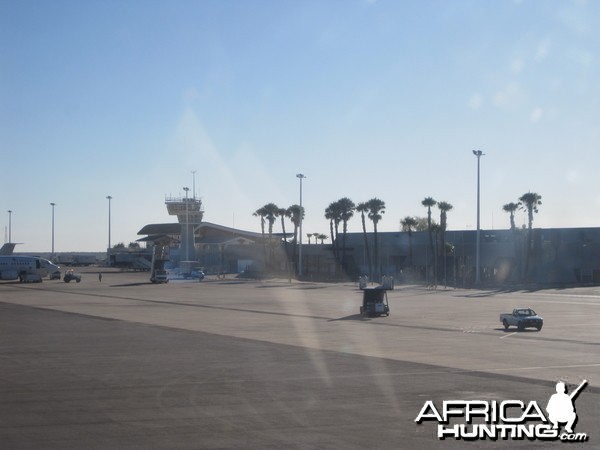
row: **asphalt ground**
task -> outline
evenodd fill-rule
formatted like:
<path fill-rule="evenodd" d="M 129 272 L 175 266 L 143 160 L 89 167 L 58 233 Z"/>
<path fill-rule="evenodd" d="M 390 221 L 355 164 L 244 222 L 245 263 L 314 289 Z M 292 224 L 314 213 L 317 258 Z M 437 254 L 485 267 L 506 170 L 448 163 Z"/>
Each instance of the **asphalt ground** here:
<path fill-rule="evenodd" d="M 74 449 L 139 448 L 551 448 L 567 445 L 571 448 L 600 448 L 600 326 L 600 292 L 599 288 L 553 289 L 526 291 L 427 290 L 417 286 L 398 286 L 388 293 L 391 316 L 365 319 L 358 314 L 362 296 L 354 284 L 288 283 L 284 280 L 246 281 L 233 279 L 151 285 L 144 273 L 103 272 L 102 283 L 95 272 L 84 273 L 81 284 L 47 280 L 40 284 L 0 283 L 0 447 L 13 449 L 38 448 Z M 544 408 L 560 379 L 566 382 L 571 392 L 585 378 L 589 383 L 575 400 L 578 419 L 575 432 L 587 434 L 588 442 L 573 444 L 535 440 L 438 440 L 435 421 L 414 422 L 428 399 L 441 407 L 443 400 L 534 401 Z M 503 330 L 497 315 L 522 306 L 533 307 L 545 320 L 543 331 Z"/>

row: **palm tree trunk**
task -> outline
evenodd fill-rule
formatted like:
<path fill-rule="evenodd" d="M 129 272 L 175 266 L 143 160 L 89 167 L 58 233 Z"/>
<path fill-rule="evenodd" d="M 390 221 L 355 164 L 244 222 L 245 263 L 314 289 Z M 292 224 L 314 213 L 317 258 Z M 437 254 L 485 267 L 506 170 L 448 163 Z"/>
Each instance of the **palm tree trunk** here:
<path fill-rule="evenodd" d="M 413 257 L 412 238 L 412 230 L 410 229 L 408 230 L 409 248 L 409 268 L 410 266 L 412 271 L 413 261 Z"/>
<path fill-rule="evenodd" d="M 264 269 L 266 269 L 267 263 L 267 251 L 265 237 L 265 224 L 264 219 L 265 218 L 261 217 L 261 232 L 263 245 L 264 261 Z"/>
<path fill-rule="evenodd" d="M 335 237 L 334 232 L 333 220 L 330 220 L 330 231 L 332 243 L 332 247 L 334 256 L 335 261 L 336 260 L 338 259 L 336 246 L 336 242 L 334 238 Z"/>
<path fill-rule="evenodd" d="M 377 224 L 374 220 L 374 242 L 375 250 L 374 248 L 375 258 L 375 266 L 376 274 L 380 280 L 381 276 L 381 268 L 379 258 L 379 252 L 378 237 Z"/>
<path fill-rule="evenodd" d="M 297 243 L 298 227 L 294 222 L 294 235 L 293 244 L 294 244 L 293 251 L 293 265 L 295 268 L 294 272 L 297 274 L 298 273 L 297 260 L 298 262 L 297 255 L 297 251 L 298 246 Z"/>
<path fill-rule="evenodd" d="M 341 265 L 345 273 L 346 271 L 346 243 L 347 227 L 347 223 L 345 220 L 343 223 L 343 240 L 342 244 L 343 244 L 342 252 Z"/>
<path fill-rule="evenodd" d="M 284 214 L 281 214 L 281 220 L 283 235 L 284 242 L 285 256 L 285 260 L 286 270 L 288 274 L 288 278 L 291 283 L 291 274 L 289 261 L 288 246 L 286 235 L 285 227 Z"/>
<path fill-rule="evenodd" d="M 368 240 L 366 228 L 365 215 L 362 211 L 361 216 L 363 232 L 364 243 L 369 271 L 369 279 L 372 280 L 373 273 L 371 256 L 370 255 L 370 249 L 368 244 Z"/>
<path fill-rule="evenodd" d="M 432 264 L 434 281 L 436 278 L 436 255 L 434 247 L 433 238 L 433 232 L 431 224 L 431 211 L 429 207 L 428 212 L 428 232 L 430 248 L 433 263 Z"/>
<path fill-rule="evenodd" d="M 339 222 L 337 221 L 336 220 L 334 224 L 335 233 L 335 237 L 336 257 L 339 262 L 340 260 L 339 241 Z"/>

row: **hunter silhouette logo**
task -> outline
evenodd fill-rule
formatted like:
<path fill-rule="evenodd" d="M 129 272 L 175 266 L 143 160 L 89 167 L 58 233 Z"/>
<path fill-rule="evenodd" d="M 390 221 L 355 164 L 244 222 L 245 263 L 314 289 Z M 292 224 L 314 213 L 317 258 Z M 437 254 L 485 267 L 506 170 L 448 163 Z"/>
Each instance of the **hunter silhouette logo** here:
<path fill-rule="evenodd" d="M 571 395 L 566 394 L 566 385 L 562 382 L 558 382 L 556 385 L 556 393 L 552 395 L 546 408 L 550 422 L 553 424 L 553 429 L 559 429 L 559 423 L 566 423 L 565 430 L 568 433 L 573 433 L 573 427 L 577 419 L 575 408 L 573 402 L 579 393 L 587 384 L 587 380 L 584 380 Z"/>
<path fill-rule="evenodd" d="M 556 393 L 551 396 L 544 411 L 536 401 L 507 400 L 503 401 L 489 400 L 444 400 L 441 407 L 435 405 L 433 401 L 426 401 L 415 420 L 419 424 L 425 421 L 437 421 L 437 437 L 441 440 L 452 438 L 459 440 L 497 439 L 508 440 L 536 440 L 572 442 L 586 442 L 590 437 L 585 433 L 575 433 L 573 430 L 577 420 L 574 401 L 587 384 L 588 380 L 584 380 L 573 392 L 568 395 L 565 383 L 560 380 L 555 386 Z M 564 423 L 564 431 L 559 430 Z"/>

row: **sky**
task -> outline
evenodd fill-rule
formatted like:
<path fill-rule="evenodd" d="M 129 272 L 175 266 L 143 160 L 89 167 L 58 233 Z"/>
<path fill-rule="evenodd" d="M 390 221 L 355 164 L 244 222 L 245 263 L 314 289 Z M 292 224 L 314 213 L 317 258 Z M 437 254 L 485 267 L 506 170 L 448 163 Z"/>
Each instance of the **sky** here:
<path fill-rule="evenodd" d="M 164 207 L 165 196 L 185 196 L 184 186 L 202 199 L 205 221 L 259 233 L 261 223 L 252 213 L 270 201 L 284 208 L 300 202 L 299 172 L 303 174 L 302 199 L 306 213 L 302 232 L 330 234 L 324 208 L 344 196 L 358 203 L 377 197 L 387 205 L 378 231 L 399 231 L 402 217 L 427 215 L 421 202 L 426 196 L 454 205 L 448 216 L 448 230 L 476 229 L 477 160 L 472 150 L 484 151 L 480 161 L 481 228 L 507 229 L 510 217 L 501 208 L 529 191 L 543 196 L 534 227 L 600 227 L 600 64 L 600 2 L 579 0 L 301 0 L 87 0 L 0 0 L 0 213 L 4 243 L 10 236 L 20 252 L 50 252 L 52 243 L 52 202 L 54 206 L 55 251 L 106 251 L 108 239 L 110 201 L 111 244 L 134 242 L 145 224 L 175 222 Z M 349 231 L 362 231 L 359 215 L 349 221 Z M 526 224 L 526 213 L 517 213 L 517 226 Z"/>

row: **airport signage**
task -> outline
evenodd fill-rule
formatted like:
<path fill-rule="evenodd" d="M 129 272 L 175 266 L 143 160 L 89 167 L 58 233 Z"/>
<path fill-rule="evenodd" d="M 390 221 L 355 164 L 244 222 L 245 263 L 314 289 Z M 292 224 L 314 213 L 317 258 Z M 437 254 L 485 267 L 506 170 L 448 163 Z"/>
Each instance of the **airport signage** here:
<path fill-rule="evenodd" d="M 574 431 L 574 427 L 577 421 L 577 416 L 574 405 L 575 398 L 588 383 L 585 379 L 571 394 L 567 394 L 565 384 L 561 382 L 556 383 L 556 393 L 551 396 L 544 411 L 536 401 L 508 400 L 503 401 L 489 400 L 444 400 L 440 406 L 430 400 L 426 401 L 415 419 L 415 423 L 433 422 L 437 423 L 437 439 L 442 440 L 449 439 L 464 440 L 532 440 L 575 442 L 586 442 L 589 438 L 588 434 Z"/>

